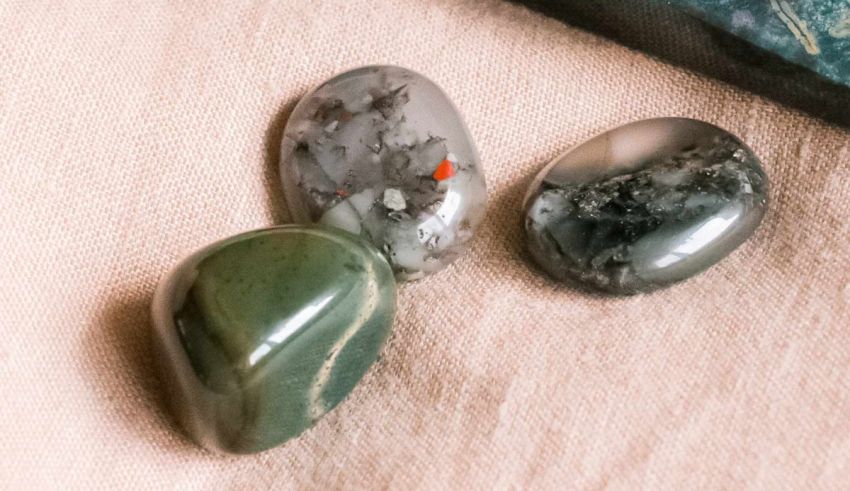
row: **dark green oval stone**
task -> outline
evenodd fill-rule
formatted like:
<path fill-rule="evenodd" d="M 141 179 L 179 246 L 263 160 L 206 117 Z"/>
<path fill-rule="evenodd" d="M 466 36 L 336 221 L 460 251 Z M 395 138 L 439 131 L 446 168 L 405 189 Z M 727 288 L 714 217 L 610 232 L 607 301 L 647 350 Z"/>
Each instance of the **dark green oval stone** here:
<path fill-rule="evenodd" d="M 396 292 L 392 269 L 374 247 L 353 234 L 308 226 L 285 226 L 246 233 L 218 242 L 190 256 L 169 274 L 158 287 L 152 307 L 156 351 L 164 383 L 178 421 L 197 443 L 215 451 L 247 453 L 265 450 L 298 435 L 344 399 L 376 359 L 389 334 L 395 311 Z"/>
<path fill-rule="evenodd" d="M 751 150 L 732 134 L 707 123 L 683 118 L 659 118 L 632 123 L 606 132 L 573 149 L 543 169 L 531 187 L 525 201 L 525 228 L 529 252 L 539 266 L 556 279 L 618 294 L 646 292 L 683 280 L 715 264 L 747 239 L 759 224 L 766 210 L 768 182 L 758 160 Z"/>

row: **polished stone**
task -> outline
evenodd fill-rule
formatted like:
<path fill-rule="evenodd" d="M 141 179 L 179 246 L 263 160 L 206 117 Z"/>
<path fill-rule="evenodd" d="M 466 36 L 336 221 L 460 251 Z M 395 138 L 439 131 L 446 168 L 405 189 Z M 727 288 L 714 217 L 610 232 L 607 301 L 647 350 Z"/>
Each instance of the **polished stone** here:
<path fill-rule="evenodd" d="M 390 332 L 395 310 L 395 282 L 389 265 L 374 247 L 354 234 L 312 226 L 285 226 L 246 233 L 215 243 L 187 258 L 159 284 L 152 307 L 155 347 L 163 382 L 178 422 L 197 443 L 211 450 L 236 453 L 251 453 L 273 447 L 301 433 L 346 397 L 377 357 Z"/>
<path fill-rule="evenodd" d="M 440 88 L 422 75 L 402 68 L 390 66 L 370 66 L 343 73 L 324 83 L 300 101 L 287 122 L 282 143 L 281 176 L 290 210 L 296 222 L 316 222 L 340 228 L 367 238 L 386 255 L 399 279 L 415 279 L 442 269 L 461 254 L 483 215 L 486 202 L 486 186 L 475 147 L 458 111 Z"/>
<path fill-rule="evenodd" d="M 524 202 L 527 245 L 532 257 L 540 267 L 557 279 L 615 293 L 628 294 L 650 291 L 687 278 L 713 265 L 746 240 L 759 224 L 767 208 L 767 179 L 757 158 L 748 147 L 728 132 L 704 122 L 679 118 L 660 118 L 633 123 L 605 132 L 568 152 L 544 168 L 532 184 Z"/>

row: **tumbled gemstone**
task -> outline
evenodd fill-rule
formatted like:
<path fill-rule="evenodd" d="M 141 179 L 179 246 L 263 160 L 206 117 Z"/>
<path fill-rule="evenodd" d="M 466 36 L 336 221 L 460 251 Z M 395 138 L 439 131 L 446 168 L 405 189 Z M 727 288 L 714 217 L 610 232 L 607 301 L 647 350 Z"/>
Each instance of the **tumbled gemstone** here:
<path fill-rule="evenodd" d="M 767 179 L 757 158 L 750 149 L 730 133 L 704 122 L 679 118 L 661 118 L 635 122 L 606 132 L 569 151 L 544 168 L 532 184 L 524 202 L 527 248 L 537 264 L 556 279 L 617 293 L 629 294 L 650 291 L 687 278 L 711 266 L 743 243 L 759 224 L 767 207 Z"/>
<path fill-rule="evenodd" d="M 187 258 L 161 282 L 155 294 L 152 311 L 156 352 L 163 383 L 178 421 L 195 442 L 211 450 L 236 453 L 251 453 L 273 447 L 301 433 L 345 398 L 375 360 L 389 334 L 395 311 L 395 281 L 388 263 L 370 243 L 346 232 L 312 226 L 285 226 L 246 233 L 215 243 Z"/>
<path fill-rule="evenodd" d="M 475 147 L 458 111 L 439 87 L 423 76 L 402 68 L 390 66 L 373 66 L 356 69 L 336 76 L 305 96 L 295 108 L 284 130 L 281 155 L 281 177 L 292 216 L 296 222 L 316 222 L 340 228 L 367 238 L 385 254 L 399 279 L 415 279 L 442 269 L 461 253 L 483 215 L 486 202 L 486 186 Z"/>

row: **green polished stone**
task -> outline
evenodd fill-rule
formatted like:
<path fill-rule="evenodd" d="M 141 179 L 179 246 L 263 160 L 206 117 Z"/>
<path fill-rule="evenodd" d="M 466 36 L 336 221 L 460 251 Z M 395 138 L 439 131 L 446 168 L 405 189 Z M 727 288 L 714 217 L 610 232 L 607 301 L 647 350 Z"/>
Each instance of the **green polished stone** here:
<path fill-rule="evenodd" d="M 161 369 L 161 377 L 178 422 L 197 443 L 211 450 L 236 453 L 251 453 L 274 447 L 306 430 L 347 396 L 377 357 L 390 332 L 395 310 L 395 284 L 391 268 L 375 248 L 356 235 L 311 226 L 285 226 L 246 233 L 212 244 L 183 261 L 158 286 L 152 308 L 156 353 Z"/>
<path fill-rule="evenodd" d="M 616 294 L 632 294 L 652 291 L 686 279 L 705 270 L 725 257 L 746 240 L 760 224 L 768 205 L 768 180 L 755 154 L 740 140 L 729 132 L 705 122 L 681 118 L 657 118 L 635 122 L 609 130 L 575 147 L 544 168 L 532 184 L 525 201 L 525 228 L 528 250 L 535 262 L 555 279 Z"/>

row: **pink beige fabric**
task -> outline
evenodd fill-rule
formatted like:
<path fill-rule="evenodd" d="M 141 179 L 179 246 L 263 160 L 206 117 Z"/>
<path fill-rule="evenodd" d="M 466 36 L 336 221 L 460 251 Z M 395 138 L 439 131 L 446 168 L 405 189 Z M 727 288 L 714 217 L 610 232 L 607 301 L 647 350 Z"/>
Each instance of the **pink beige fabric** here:
<path fill-rule="evenodd" d="M 302 0 L 164 2 L 8 0 L 0 3 L 0 394 L 0 489 L 629 489 L 850 489 L 850 133 L 742 91 L 677 68 L 508 3 L 494 0 Z M 419 71 L 439 83 L 461 109 L 479 146 L 491 194 L 487 217 L 469 254 L 436 276 L 401 287 L 397 323 L 382 358 L 344 404 L 296 441 L 257 456 L 213 456 L 191 444 L 172 426 L 152 368 L 148 308 L 156 282 L 179 258 L 219 238 L 288 220 L 276 168 L 282 127 L 294 103 L 312 86 L 342 70 L 374 62 L 397 64 Z M 535 171 L 562 151 L 607 128 L 641 118 L 672 115 L 701 118 L 739 134 L 762 158 L 772 181 L 772 208 L 754 237 L 718 266 L 686 283 L 645 297 L 597 298 L 562 287 L 537 273 L 523 255 L 518 204 Z"/>

